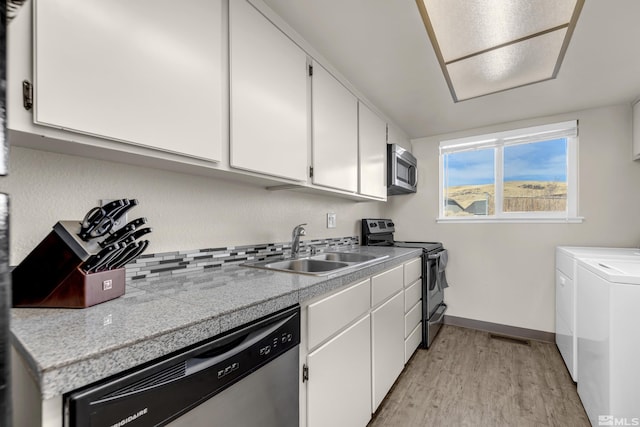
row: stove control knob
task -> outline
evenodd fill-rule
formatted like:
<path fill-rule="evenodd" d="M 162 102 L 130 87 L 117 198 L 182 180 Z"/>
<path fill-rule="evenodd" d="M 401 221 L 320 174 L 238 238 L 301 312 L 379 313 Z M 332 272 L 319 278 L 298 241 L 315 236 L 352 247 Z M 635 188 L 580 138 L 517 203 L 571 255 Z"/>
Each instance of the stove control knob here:
<path fill-rule="evenodd" d="M 394 227 L 395 224 L 392 222 L 390 222 L 386 224 L 388 225 L 386 226 L 390 227 Z"/>
<path fill-rule="evenodd" d="M 373 222 L 375 223 L 370 223 L 370 227 L 372 228 L 376 228 L 377 227 L 377 223 Z"/>

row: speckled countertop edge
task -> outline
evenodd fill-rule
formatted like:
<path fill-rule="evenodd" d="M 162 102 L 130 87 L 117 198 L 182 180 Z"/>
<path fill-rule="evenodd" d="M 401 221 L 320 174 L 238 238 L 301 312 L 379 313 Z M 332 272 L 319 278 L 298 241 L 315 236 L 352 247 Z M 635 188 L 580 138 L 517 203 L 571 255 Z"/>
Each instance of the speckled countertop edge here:
<path fill-rule="evenodd" d="M 20 327 L 12 327 L 13 343 L 25 361 L 39 387 L 43 400 L 55 397 L 161 357 L 282 309 L 311 299 L 403 263 L 421 254 L 420 249 L 361 247 L 357 252 L 389 256 L 370 265 L 332 276 L 319 277 L 259 270 L 238 266 L 229 267 L 226 271 L 230 276 L 216 284 L 219 273 L 214 272 L 177 276 L 162 280 L 127 283 L 127 292 L 123 297 L 83 310 L 37 309 L 12 309 L 12 320 L 18 320 Z M 30 334 L 46 333 L 38 325 L 59 321 L 64 331 L 64 322 L 86 328 L 86 334 L 90 334 L 98 323 L 107 318 L 114 324 L 112 342 L 100 346 L 102 335 L 96 335 L 97 346 L 76 352 L 63 345 L 50 352 L 52 344 L 44 341 L 40 347 Z M 128 310 L 127 299 L 134 301 L 143 300 L 146 311 L 137 314 Z M 206 295 L 233 295 L 234 300 L 225 304 L 217 304 L 206 298 Z M 160 323 L 149 329 L 134 330 L 146 316 Z M 189 292 L 180 292 L 183 281 L 188 286 Z M 119 331 L 132 330 L 128 335 L 120 337 Z M 100 334 L 105 334 L 103 328 L 98 328 Z M 173 316 L 166 313 L 175 309 Z"/>

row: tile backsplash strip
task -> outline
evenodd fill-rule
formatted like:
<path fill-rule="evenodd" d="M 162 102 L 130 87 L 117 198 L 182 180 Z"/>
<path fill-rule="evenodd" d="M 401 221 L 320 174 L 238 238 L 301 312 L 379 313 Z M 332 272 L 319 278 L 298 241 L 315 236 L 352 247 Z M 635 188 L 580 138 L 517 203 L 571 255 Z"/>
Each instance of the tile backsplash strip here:
<path fill-rule="evenodd" d="M 126 280 L 136 280 L 195 271 L 218 268 L 226 265 L 277 258 L 290 255 L 291 246 L 289 241 L 285 243 L 274 243 L 192 250 L 144 255 L 126 266 Z M 346 249 L 360 244 L 357 236 L 348 237 L 302 241 L 300 251 L 301 255 L 309 254 L 312 247 L 316 248 L 320 253 L 329 250 Z"/>

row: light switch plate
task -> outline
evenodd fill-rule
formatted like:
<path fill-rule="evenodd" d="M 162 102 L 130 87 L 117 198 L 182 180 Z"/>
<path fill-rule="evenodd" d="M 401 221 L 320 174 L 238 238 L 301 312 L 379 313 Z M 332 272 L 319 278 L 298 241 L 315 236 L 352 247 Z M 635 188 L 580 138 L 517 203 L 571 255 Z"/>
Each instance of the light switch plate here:
<path fill-rule="evenodd" d="M 327 213 L 327 228 L 336 228 L 336 224 L 337 220 L 336 213 Z"/>

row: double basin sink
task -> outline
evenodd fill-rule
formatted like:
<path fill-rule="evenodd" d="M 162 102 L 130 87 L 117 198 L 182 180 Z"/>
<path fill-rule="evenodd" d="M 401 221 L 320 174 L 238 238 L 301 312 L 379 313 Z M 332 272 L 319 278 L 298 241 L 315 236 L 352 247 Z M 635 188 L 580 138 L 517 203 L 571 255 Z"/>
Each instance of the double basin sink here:
<path fill-rule="evenodd" d="M 306 257 L 276 260 L 270 260 L 243 264 L 244 266 L 263 269 L 296 273 L 320 276 L 327 275 L 351 268 L 360 267 L 388 257 L 387 255 L 383 256 L 379 256 L 350 252 L 326 252 L 321 254 Z"/>

